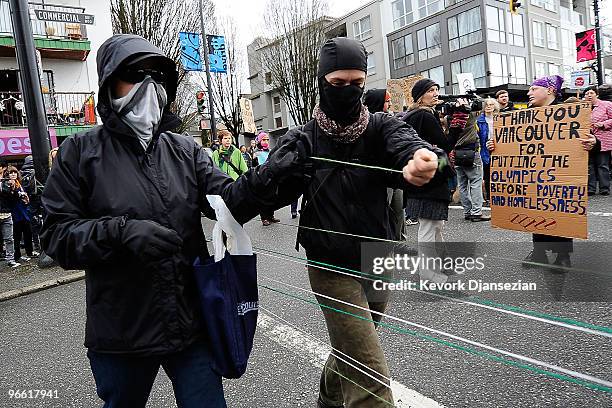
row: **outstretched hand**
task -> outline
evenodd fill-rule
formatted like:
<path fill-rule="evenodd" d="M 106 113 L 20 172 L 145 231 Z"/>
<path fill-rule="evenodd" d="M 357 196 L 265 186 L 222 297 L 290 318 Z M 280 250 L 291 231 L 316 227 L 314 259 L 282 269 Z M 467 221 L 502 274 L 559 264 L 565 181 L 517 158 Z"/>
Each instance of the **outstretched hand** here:
<path fill-rule="evenodd" d="M 433 152 L 425 148 L 421 148 L 415 152 L 413 157 L 403 169 L 403 174 L 404 178 L 407 182 L 416 186 L 422 186 L 429 182 L 434 176 L 438 168 L 438 156 Z"/>

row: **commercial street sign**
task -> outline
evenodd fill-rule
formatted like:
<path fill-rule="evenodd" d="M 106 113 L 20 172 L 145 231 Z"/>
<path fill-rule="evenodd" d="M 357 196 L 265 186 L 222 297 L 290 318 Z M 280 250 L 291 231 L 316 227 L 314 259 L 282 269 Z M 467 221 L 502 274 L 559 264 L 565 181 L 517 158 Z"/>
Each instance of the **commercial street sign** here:
<path fill-rule="evenodd" d="M 86 24 L 90 25 L 94 24 L 94 15 L 78 13 L 73 13 L 69 12 L 48 10 L 35 9 L 34 11 L 38 20 L 65 23 L 69 23 Z"/>

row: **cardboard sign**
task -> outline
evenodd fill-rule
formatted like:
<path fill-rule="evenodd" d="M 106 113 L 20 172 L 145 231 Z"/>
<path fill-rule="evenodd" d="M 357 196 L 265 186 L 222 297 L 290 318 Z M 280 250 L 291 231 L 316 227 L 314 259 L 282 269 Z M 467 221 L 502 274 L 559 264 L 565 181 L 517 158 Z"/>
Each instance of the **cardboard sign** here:
<path fill-rule="evenodd" d="M 587 191 L 588 169 L 588 155 L 579 140 L 587 138 L 591 125 L 591 108 L 589 102 L 571 103 L 501 113 L 495 116 L 492 137 L 495 142 L 495 149 L 491 156 L 491 191 L 492 225 L 500 228 L 561 237 L 587 238 L 587 219 L 588 197 Z"/>
<path fill-rule="evenodd" d="M 457 75 L 459 89 L 459 93 L 463 95 L 470 91 L 475 91 L 476 89 L 474 78 L 472 73 L 461 73 Z"/>
<path fill-rule="evenodd" d="M 424 78 L 423 76 L 419 75 L 415 75 L 403 79 L 402 84 L 401 82 L 402 89 L 404 93 L 404 98 L 408 107 L 414 102 L 412 96 L 411 92 L 413 87 L 415 83 Z"/>
<path fill-rule="evenodd" d="M 420 75 L 415 75 L 409 77 L 398 79 L 391 79 L 387 80 L 387 90 L 391 97 L 391 104 L 390 109 L 394 112 L 402 112 L 404 108 L 410 106 L 413 102 L 411 91 L 415 83 L 424 77 Z"/>
<path fill-rule="evenodd" d="M 390 95 L 391 99 L 390 110 L 394 112 L 402 112 L 405 105 L 404 96 L 402 85 L 403 79 L 387 79 L 387 91 Z"/>
<path fill-rule="evenodd" d="M 257 131 L 253 113 L 251 100 L 244 98 L 240 98 L 241 115 L 244 127 L 244 132 L 255 134 Z"/>

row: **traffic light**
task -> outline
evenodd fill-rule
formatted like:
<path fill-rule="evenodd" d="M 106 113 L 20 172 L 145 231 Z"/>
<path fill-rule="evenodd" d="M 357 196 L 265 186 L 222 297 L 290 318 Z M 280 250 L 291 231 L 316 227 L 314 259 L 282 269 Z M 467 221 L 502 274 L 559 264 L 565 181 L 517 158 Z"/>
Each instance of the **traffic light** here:
<path fill-rule="evenodd" d="M 205 102 L 205 92 L 203 91 L 199 91 L 196 93 L 197 105 L 197 109 L 199 114 L 203 114 L 205 109 L 206 109 Z"/>
<path fill-rule="evenodd" d="M 509 0 L 509 5 L 510 11 L 512 14 L 516 14 L 518 13 L 518 9 L 521 5 L 522 4 L 518 1 L 520 0 Z"/>

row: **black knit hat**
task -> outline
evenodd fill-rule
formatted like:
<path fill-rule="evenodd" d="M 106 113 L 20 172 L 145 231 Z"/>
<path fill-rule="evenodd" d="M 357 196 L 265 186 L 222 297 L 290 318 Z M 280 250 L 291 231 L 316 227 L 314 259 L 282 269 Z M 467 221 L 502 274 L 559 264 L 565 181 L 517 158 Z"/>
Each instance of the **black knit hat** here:
<path fill-rule="evenodd" d="M 339 37 L 327 40 L 320 50 L 317 77 L 321 78 L 330 73 L 337 70 L 351 69 L 360 70 L 367 73 L 367 56 L 365 48 L 361 42 L 351 39 L 343 37 Z"/>
<path fill-rule="evenodd" d="M 428 78 L 424 78 L 416 82 L 413 87 L 411 91 L 412 98 L 416 102 L 433 86 L 437 86 L 439 90 L 440 86 L 436 82 Z"/>

